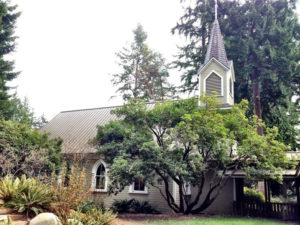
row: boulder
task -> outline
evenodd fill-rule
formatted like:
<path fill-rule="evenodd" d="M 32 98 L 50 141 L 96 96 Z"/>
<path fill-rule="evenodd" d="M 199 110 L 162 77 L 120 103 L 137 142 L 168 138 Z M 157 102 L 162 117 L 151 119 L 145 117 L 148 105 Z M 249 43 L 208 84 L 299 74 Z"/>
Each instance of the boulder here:
<path fill-rule="evenodd" d="M 61 221 L 59 220 L 57 216 L 52 213 L 41 213 L 35 217 L 30 221 L 29 225 L 62 225 Z"/>

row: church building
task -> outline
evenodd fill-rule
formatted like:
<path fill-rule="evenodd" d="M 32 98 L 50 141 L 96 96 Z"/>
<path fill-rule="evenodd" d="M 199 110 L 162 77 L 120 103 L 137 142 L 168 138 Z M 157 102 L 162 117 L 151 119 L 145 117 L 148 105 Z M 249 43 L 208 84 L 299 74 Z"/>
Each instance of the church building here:
<path fill-rule="evenodd" d="M 97 129 L 97 125 L 104 125 L 113 120 L 117 120 L 117 117 L 110 112 L 118 107 L 105 107 L 98 108 L 64 111 L 55 116 L 50 122 L 41 129 L 41 132 L 49 132 L 51 137 L 61 137 L 63 140 L 62 149 L 62 153 L 65 159 L 69 159 L 76 155 L 80 156 L 80 163 L 86 170 L 88 179 L 87 183 L 91 188 L 92 192 L 91 197 L 93 201 L 98 202 L 103 201 L 108 208 L 116 199 L 136 199 L 142 201 L 147 201 L 161 212 L 171 212 L 171 210 L 157 189 L 138 180 L 117 195 L 107 195 L 109 181 L 108 173 L 109 167 L 104 160 L 100 158 L 95 149 L 88 144 L 88 141 L 96 136 Z M 234 73 L 233 62 L 227 59 L 226 53 L 219 24 L 216 15 L 211 32 L 207 51 L 204 63 L 198 71 L 199 81 L 199 90 L 201 95 L 205 93 L 208 95 L 217 94 L 217 98 L 220 102 L 223 108 L 230 108 L 234 103 L 234 85 L 235 77 Z M 222 192 L 210 207 L 204 211 L 208 213 L 232 213 L 233 207 L 233 202 L 237 200 L 237 192 L 242 191 L 237 178 L 231 178 L 222 191 Z M 171 187 L 173 197 L 177 203 L 179 200 L 178 187 L 174 181 Z M 187 187 L 186 194 L 193 196 L 193 187 Z M 208 190 L 204 186 L 204 192 Z"/>

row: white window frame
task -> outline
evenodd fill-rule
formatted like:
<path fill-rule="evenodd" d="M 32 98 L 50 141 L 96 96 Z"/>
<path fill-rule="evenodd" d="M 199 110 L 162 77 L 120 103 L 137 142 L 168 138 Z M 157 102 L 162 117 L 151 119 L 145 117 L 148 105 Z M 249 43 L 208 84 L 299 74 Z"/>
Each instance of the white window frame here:
<path fill-rule="evenodd" d="M 221 79 L 221 95 L 217 95 L 217 97 L 223 97 L 224 95 L 224 89 L 223 85 L 224 87 L 223 81 L 223 77 L 214 70 L 212 70 L 211 73 L 204 78 L 204 82 L 203 87 L 204 85 L 203 89 L 205 90 L 203 90 L 207 95 L 206 90 L 206 81 L 213 73 L 220 77 Z"/>
<path fill-rule="evenodd" d="M 106 164 L 103 160 L 99 159 L 94 165 L 92 169 L 92 183 L 91 187 L 94 192 L 107 192 L 108 186 L 108 169 Z M 98 167 L 102 164 L 104 166 L 105 170 L 105 188 L 103 189 L 96 189 L 96 175 Z"/>
<path fill-rule="evenodd" d="M 132 194 L 148 194 L 148 188 L 146 183 L 145 182 L 145 187 L 143 191 L 138 190 L 134 190 L 134 186 L 135 182 L 133 182 L 129 187 L 129 193 Z"/>

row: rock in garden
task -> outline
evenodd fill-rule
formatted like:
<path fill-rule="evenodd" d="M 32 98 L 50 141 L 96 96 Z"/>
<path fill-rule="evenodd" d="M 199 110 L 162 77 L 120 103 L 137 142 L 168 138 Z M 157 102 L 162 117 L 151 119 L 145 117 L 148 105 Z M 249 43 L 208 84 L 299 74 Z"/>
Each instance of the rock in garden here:
<path fill-rule="evenodd" d="M 62 224 L 58 218 L 57 216 L 52 213 L 41 213 L 35 217 L 30 221 L 29 225 L 62 225 Z"/>

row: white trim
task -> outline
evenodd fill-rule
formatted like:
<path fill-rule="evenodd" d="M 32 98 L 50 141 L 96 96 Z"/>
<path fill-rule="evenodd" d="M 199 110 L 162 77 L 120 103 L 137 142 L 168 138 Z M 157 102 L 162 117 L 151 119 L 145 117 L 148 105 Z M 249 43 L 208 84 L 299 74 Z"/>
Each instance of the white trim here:
<path fill-rule="evenodd" d="M 236 201 L 236 180 L 234 177 L 233 182 L 233 201 Z"/>
<path fill-rule="evenodd" d="M 106 164 L 103 160 L 99 159 L 100 160 L 96 161 L 92 169 L 92 182 L 91 187 L 94 192 L 107 192 L 108 186 L 108 169 Z M 102 164 L 105 168 L 105 188 L 103 189 L 98 189 L 94 188 L 96 187 L 96 175 L 98 167 Z"/>
<path fill-rule="evenodd" d="M 203 87 L 205 93 L 207 94 L 206 91 L 206 81 L 212 74 L 213 73 L 214 73 L 221 78 L 221 95 L 218 95 L 218 97 L 223 97 L 224 95 L 224 90 L 223 77 L 214 70 L 212 70 L 204 79 L 203 85 L 204 89 Z"/>
<path fill-rule="evenodd" d="M 134 190 L 134 183 L 132 183 L 129 187 L 129 192 L 127 193 L 132 194 L 148 194 L 148 188 L 145 183 L 145 187 L 144 191 L 136 190 Z"/>
<path fill-rule="evenodd" d="M 226 70 L 227 70 L 231 69 L 227 67 L 220 62 L 216 59 L 213 57 L 209 60 L 209 62 L 205 64 L 206 65 L 202 67 L 198 72 L 200 73 L 213 61 L 215 61 L 217 63 Z"/>

